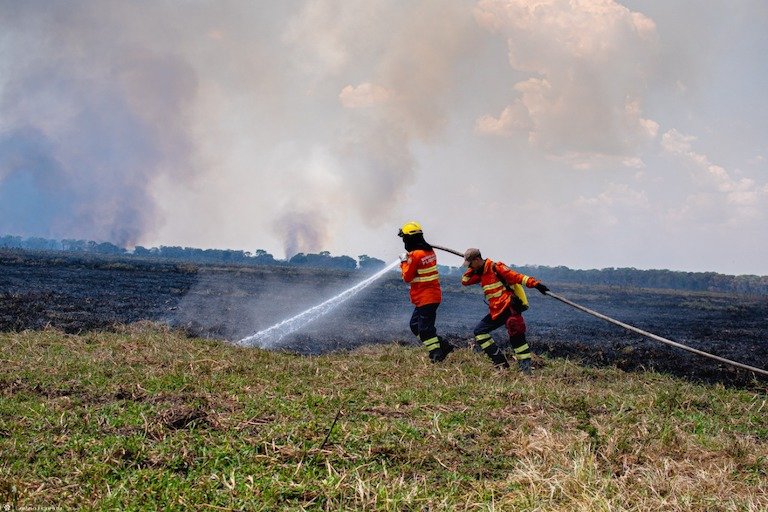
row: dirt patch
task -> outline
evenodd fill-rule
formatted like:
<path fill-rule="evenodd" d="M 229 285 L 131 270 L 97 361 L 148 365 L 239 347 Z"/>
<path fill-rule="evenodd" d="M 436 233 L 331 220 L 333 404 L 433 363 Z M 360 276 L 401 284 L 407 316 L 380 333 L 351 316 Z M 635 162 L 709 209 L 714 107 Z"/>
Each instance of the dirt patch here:
<path fill-rule="evenodd" d="M 159 417 L 160 422 L 169 429 L 177 430 L 190 428 L 194 426 L 214 427 L 218 426 L 215 420 L 215 414 L 211 414 L 210 411 L 201 405 L 195 405 L 184 404 L 172 407 L 162 412 Z"/>

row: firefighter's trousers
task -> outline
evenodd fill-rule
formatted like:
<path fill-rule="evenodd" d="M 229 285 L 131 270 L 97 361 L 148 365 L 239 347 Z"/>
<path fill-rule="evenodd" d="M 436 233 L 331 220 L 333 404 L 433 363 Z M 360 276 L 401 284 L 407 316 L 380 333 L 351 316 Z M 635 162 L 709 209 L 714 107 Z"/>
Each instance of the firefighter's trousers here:
<path fill-rule="evenodd" d="M 415 307 L 410 322 L 410 328 L 414 335 L 418 336 L 427 349 L 431 351 L 434 348 L 439 347 L 439 341 L 435 324 L 437 311 L 440 303 L 433 303 Z"/>
<path fill-rule="evenodd" d="M 509 340 L 515 354 L 515 358 L 519 361 L 531 358 L 530 348 L 526 340 L 526 325 L 522 315 L 511 308 L 507 308 L 501 315 L 494 319 L 488 314 L 478 323 L 474 330 L 475 339 L 479 346 L 493 359 L 493 357 L 488 349 L 494 349 L 495 345 L 490 333 L 503 325 L 506 327 L 509 336 Z"/>

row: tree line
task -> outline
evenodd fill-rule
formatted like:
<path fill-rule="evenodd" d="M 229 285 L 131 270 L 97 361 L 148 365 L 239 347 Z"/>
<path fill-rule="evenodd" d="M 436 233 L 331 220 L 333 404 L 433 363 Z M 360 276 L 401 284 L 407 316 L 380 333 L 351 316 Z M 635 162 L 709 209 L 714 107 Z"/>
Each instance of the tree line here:
<path fill-rule="evenodd" d="M 676 271 L 661 269 L 642 270 L 634 268 L 610 268 L 586 270 L 573 269 L 563 266 L 554 267 L 536 266 L 520 266 L 515 268 L 522 273 L 533 276 L 545 282 L 553 282 L 590 285 L 603 285 L 697 291 L 713 291 L 732 292 L 749 295 L 768 295 L 768 276 L 746 275 L 735 276 L 710 272 L 698 272 Z"/>
<path fill-rule="evenodd" d="M 386 266 L 384 261 L 364 254 L 355 259 L 347 255 L 333 256 L 327 251 L 316 253 L 299 253 L 286 260 L 277 259 L 265 250 L 258 249 L 254 252 L 225 249 L 205 249 L 174 246 L 147 247 L 137 246 L 131 251 L 111 243 L 69 239 L 55 240 L 34 237 L 29 238 L 7 235 L 0 237 L 0 249 L 17 249 L 37 251 L 62 251 L 76 253 L 85 253 L 198 263 L 254 265 L 281 265 L 348 270 L 377 271 Z M 634 268 L 611 268 L 583 270 L 566 267 L 526 266 L 510 266 L 525 274 L 533 276 L 547 283 L 565 283 L 587 285 L 604 285 L 696 291 L 713 291 L 732 292 L 750 295 L 768 295 L 768 276 L 746 275 L 735 276 L 708 272 L 691 272 L 664 270 L 642 270 Z M 445 276 L 461 273 L 464 269 L 439 265 L 440 273 Z"/>
<path fill-rule="evenodd" d="M 258 265 L 283 265 L 350 270 L 379 270 L 385 266 L 384 261 L 364 254 L 359 256 L 357 260 L 349 256 L 332 256 L 328 250 L 315 254 L 299 253 L 286 260 L 279 260 L 263 249 L 258 249 L 254 252 L 228 249 L 205 249 L 175 246 L 146 247 L 136 246 L 132 251 L 108 242 L 68 239 L 56 240 L 37 237 L 24 238 L 19 236 L 7 235 L 0 237 L 0 249 L 18 249 L 34 251 L 61 251 L 75 253 L 84 253 L 202 263 Z"/>

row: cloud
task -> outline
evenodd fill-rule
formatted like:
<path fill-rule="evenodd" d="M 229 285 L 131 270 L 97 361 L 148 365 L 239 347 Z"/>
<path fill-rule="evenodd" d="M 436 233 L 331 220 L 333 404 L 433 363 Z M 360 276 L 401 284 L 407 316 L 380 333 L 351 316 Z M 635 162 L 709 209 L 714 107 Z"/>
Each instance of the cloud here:
<path fill-rule="evenodd" d="M 672 128 L 662 135 L 662 147 L 669 154 L 679 158 L 693 170 L 692 175 L 700 191 L 689 196 L 682 207 L 672 210 L 670 215 L 678 221 L 704 219 L 708 222 L 734 224 L 763 217 L 765 213 L 761 205 L 768 197 L 768 187 L 761 187 L 751 178 L 736 178 L 725 168 L 712 162 L 708 156 L 693 150 L 693 144 L 697 139 L 693 136 L 684 134 Z"/>
<path fill-rule="evenodd" d="M 475 128 L 478 133 L 489 135 L 510 136 L 520 133 L 531 133 L 534 128 L 534 124 L 525 102 L 518 99 L 515 103 L 504 108 L 501 114 L 497 117 L 490 115 L 484 115 L 476 121 Z M 515 89 L 525 95 L 526 82 L 515 85 Z M 545 82 L 542 87 L 547 87 Z"/>
<path fill-rule="evenodd" d="M 633 189 L 629 185 L 620 183 L 610 183 L 606 189 L 593 197 L 579 196 L 568 209 L 572 212 L 576 212 L 582 220 L 587 219 L 593 230 L 598 232 L 603 229 L 616 227 L 627 229 L 627 221 L 631 219 L 637 219 L 648 214 L 651 210 L 651 202 L 644 191 Z"/>
<path fill-rule="evenodd" d="M 392 95 L 392 91 L 384 87 L 369 83 L 363 83 L 357 86 L 353 86 L 349 85 L 343 88 L 339 96 L 341 104 L 346 108 L 362 108 L 382 104 L 390 100 Z"/>
<path fill-rule="evenodd" d="M 479 133 L 526 138 L 530 145 L 548 154 L 571 162 L 574 167 L 588 168 L 609 157 L 635 164 L 641 148 L 656 137 L 659 124 L 643 115 L 644 86 L 653 74 L 658 45 L 655 23 L 651 19 L 609 0 L 570 2 L 559 0 L 532 2 L 521 0 L 481 0 L 475 11 L 477 22 L 486 29 L 505 38 L 509 51 L 509 63 L 514 70 L 528 76 L 514 84 L 512 89 L 517 98 L 497 116 L 488 113 L 477 120 L 476 129 Z"/>

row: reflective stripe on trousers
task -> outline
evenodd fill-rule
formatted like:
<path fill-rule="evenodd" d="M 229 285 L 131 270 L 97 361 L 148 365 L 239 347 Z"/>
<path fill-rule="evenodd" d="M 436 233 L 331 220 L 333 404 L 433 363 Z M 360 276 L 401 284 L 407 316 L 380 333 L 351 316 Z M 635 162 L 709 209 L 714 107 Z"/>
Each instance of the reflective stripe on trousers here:
<path fill-rule="evenodd" d="M 490 334 L 486 333 L 476 334 L 475 339 L 480 348 L 484 350 L 490 346 L 494 344 L 494 340 L 492 338 Z"/>
<path fill-rule="evenodd" d="M 423 341 L 424 346 L 426 347 L 428 351 L 431 351 L 435 349 L 440 348 L 440 342 L 439 338 L 436 336 L 427 340 Z"/>
<path fill-rule="evenodd" d="M 511 344 L 512 344 L 515 355 L 515 359 L 519 361 L 531 358 L 531 354 L 529 345 L 526 340 L 525 334 L 522 334 L 509 339 Z"/>

